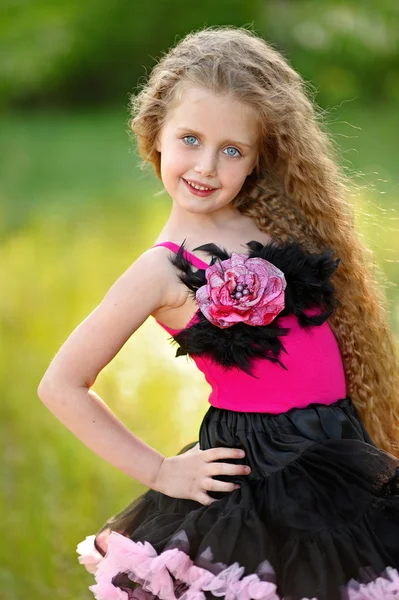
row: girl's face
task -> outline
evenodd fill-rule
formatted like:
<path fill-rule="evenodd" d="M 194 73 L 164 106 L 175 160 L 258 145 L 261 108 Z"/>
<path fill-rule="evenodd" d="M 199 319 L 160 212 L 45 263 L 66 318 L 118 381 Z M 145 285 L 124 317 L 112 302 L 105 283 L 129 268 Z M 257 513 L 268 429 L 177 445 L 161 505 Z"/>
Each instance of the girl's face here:
<path fill-rule="evenodd" d="M 182 100 L 169 109 L 167 116 L 156 143 L 156 148 L 161 154 L 161 177 L 166 190 L 178 206 L 191 213 L 206 214 L 227 206 L 239 192 L 246 178 L 253 170 L 257 161 L 259 129 L 254 109 L 227 95 L 219 96 L 203 88 L 189 87 L 182 94 Z M 212 189 L 209 191 L 195 189 L 191 184 Z"/>

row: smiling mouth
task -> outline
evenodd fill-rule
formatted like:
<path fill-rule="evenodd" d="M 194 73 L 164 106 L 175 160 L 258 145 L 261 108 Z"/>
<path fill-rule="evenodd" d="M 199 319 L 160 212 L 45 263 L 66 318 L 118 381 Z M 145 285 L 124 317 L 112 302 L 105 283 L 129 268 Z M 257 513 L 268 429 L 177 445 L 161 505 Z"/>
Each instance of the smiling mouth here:
<path fill-rule="evenodd" d="M 183 178 L 184 181 L 193 188 L 200 191 L 213 191 L 219 188 L 217 188 L 206 186 L 202 186 L 194 183 L 189 180 L 187 180 Z"/>

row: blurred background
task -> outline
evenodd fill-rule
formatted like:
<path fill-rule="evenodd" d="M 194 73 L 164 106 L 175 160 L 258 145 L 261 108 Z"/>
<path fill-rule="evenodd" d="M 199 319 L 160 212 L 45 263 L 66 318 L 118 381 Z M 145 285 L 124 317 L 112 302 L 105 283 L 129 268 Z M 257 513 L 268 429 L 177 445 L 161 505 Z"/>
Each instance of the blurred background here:
<path fill-rule="evenodd" d="M 95 308 L 113 282 L 154 241 L 171 205 L 153 172 L 140 170 L 138 156 L 127 129 L 129 96 L 141 84 L 159 56 L 189 31 L 208 25 L 249 26 L 280 50 L 315 90 L 315 101 L 324 109 L 329 131 L 338 145 L 343 164 L 365 188 L 352 198 L 359 234 L 373 251 L 386 283 L 390 322 L 396 340 L 399 335 L 399 253 L 398 200 L 399 4 L 394 0 L 359 2 L 303 0 L 204 0 L 194 3 L 181 0 L 114 1 L 100 3 L 96 1 L 4 0 L 0 9 L 0 183 L 1 363 L 0 441 L 2 453 L 0 501 L 1 518 L 0 599 L 60 600 L 93 598 L 87 588 L 94 580 L 76 561 L 75 546 L 144 489 L 88 450 L 47 410 L 37 397 L 36 388 L 49 362 L 72 330 Z M 176 359 L 166 333 L 149 318 L 101 374 L 93 388 L 132 431 L 165 455 L 175 454 L 184 444 L 197 439 L 198 427 L 207 407 L 208 387 L 187 358 Z"/>

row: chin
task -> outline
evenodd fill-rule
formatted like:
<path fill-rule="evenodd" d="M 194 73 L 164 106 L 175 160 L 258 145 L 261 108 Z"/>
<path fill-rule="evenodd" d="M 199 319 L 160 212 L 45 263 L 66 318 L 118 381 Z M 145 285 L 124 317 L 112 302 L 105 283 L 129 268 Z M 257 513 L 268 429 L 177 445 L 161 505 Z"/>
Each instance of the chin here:
<path fill-rule="evenodd" d="M 183 207 L 186 212 L 194 214 L 204 214 L 212 212 L 215 210 L 215 207 L 202 205 L 197 206 L 199 205 L 194 206 L 190 205 L 181 206 Z"/>

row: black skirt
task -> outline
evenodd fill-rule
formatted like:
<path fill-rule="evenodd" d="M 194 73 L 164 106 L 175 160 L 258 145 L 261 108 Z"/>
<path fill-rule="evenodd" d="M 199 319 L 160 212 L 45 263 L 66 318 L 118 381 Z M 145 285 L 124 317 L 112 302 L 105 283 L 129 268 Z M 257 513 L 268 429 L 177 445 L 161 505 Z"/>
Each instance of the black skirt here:
<path fill-rule="evenodd" d="M 98 600 L 174 600 L 206 600 L 223 597 L 227 600 L 301 600 L 305 598 L 321 600 L 362 600 L 399 598 L 399 460 L 392 455 L 377 449 L 364 427 L 351 400 L 349 396 L 329 405 L 315 403 L 280 414 L 238 412 L 209 407 L 200 426 L 199 443 L 201 450 L 222 446 L 245 449 L 246 457 L 228 462 L 250 464 L 251 474 L 244 476 L 217 476 L 220 480 L 240 483 L 241 487 L 232 492 L 207 492 L 218 501 L 206 506 L 191 500 L 173 498 L 150 489 L 104 525 L 99 532 L 78 545 L 79 561 L 95 575 L 96 583 L 89 587 Z M 181 449 L 181 454 L 196 445 L 196 441 Z"/>

